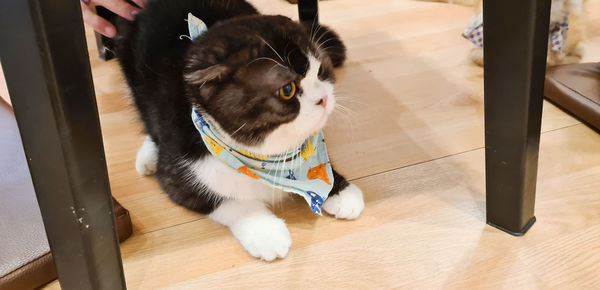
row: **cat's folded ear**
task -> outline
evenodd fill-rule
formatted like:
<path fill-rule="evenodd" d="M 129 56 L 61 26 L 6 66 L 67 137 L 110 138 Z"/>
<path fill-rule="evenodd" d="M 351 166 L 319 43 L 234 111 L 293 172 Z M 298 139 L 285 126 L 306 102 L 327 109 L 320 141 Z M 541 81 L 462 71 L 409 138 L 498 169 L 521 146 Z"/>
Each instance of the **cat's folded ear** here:
<path fill-rule="evenodd" d="M 216 64 L 203 69 L 193 70 L 186 72 L 185 78 L 188 83 L 198 85 L 202 85 L 212 81 L 217 81 L 222 79 L 231 72 L 231 68 L 225 65 L 220 64 Z"/>
<path fill-rule="evenodd" d="M 302 22 L 303 26 L 307 32 L 314 41 L 314 45 L 322 52 L 329 56 L 331 60 L 334 67 L 339 67 L 343 64 L 346 59 L 346 48 L 344 44 L 341 40 L 338 34 L 328 27 L 323 25 L 310 23 L 311 22 Z"/>

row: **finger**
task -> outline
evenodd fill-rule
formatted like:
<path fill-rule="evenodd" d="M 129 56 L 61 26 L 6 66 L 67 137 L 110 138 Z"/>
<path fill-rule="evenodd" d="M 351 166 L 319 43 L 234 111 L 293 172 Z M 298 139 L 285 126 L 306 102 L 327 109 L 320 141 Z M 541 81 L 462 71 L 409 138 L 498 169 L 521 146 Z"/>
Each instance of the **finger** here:
<path fill-rule="evenodd" d="M 136 5 L 142 8 L 145 7 L 145 6 L 147 2 L 147 0 L 132 0 Z"/>
<path fill-rule="evenodd" d="M 107 37 L 111 38 L 116 35 L 116 28 L 109 22 L 103 18 L 95 14 L 93 10 L 89 7 L 83 3 L 81 6 L 84 23 L 90 26 L 97 32 Z"/>
<path fill-rule="evenodd" d="M 95 0 L 94 3 L 101 6 L 130 21 L 134 20 L 136 15 L 139 13 L 139 9 L 127 3 L 123 0 Z"/>

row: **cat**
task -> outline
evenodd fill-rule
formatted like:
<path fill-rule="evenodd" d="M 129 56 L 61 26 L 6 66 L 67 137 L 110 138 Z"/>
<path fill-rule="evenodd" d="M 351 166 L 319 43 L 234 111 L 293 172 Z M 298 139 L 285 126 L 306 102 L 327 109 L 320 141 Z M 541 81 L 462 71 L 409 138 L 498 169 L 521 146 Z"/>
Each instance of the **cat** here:
<path fill-rule="evenodd" d="M 584 0 L 552 0 L 550 19 L 551 26 L 564 21 L 564 19 L 568 19 L 568 31 L 561 51 L 556 51 L 551 49 L 549 44 L 547 60 L 547 65 L 550 66 L 564 64 L 580 63 L 584 53 L 584 48 L 582 43 L 584 34 L 585 25 L 583 11 Z M 483 54 L 483 49 L 479 47 L 473 47 L 470 53 L 470 57 L 473 62 L 479 66 L 483 66 L 484 59 Z M 475 6 L 478 14 L 482 12 L 482 0 L 479 0 Z"/>
<path fill-rule="evenodd" d="M 292 241 L 284 221 L 274 215 L 268 207 L 281 201 L 288 193 L 248 177 L 217 159 L 206 146 L 190 115 L 194 109 L 201 112 L 202 118 L 211 124 L 227 144 L 246 152 L 251 156 L 274 156 L 295 148 L 324 126 L 336 103 L 334 91 L 335 78 L 333 69 L 342 65 L 346 57 L 344 44 L 333 30 L 315 23 L 297 23 L 284 16 L 264 16 L 245 0 L 154 0 L 147 3 L 134 22 L 119 21 L 115 44 L 116 53 L 147 135 L 137 155 L 136 168 L 140 174 L 154 175 L 163 190 L 172 201 L 186 208 L 206 215 L 215 222 L 227 226 L 249 254 L 266 261 L 287 257 Z M 328 213 L 340 219 L 356 219 L 364 209 L 363 192 L 334 170 L 332 189 L 322 207 Z M 190 13 L 199 18 L 209 29 L 192 42 L 189 38 L 186 17 Z"/>

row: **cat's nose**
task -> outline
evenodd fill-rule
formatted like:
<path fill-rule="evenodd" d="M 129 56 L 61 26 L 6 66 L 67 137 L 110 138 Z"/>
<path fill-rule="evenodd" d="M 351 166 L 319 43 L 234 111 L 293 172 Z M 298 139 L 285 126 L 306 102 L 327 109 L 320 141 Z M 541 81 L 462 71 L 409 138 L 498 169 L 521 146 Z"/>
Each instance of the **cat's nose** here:
<path fill-rule="evenodd" d="M 324 97 L 320 99 L 316 104 L 317 105 L 319 105 L 325 108 L 327 104 L 327 101 L 328 97 Z"/>

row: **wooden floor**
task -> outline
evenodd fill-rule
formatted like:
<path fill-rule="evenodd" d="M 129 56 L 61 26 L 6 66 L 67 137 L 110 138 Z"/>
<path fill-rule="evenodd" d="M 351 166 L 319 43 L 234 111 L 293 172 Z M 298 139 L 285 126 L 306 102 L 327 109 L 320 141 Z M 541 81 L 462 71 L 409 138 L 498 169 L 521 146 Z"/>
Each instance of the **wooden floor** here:
<path fill-rule="evenodd" d="M 538 221 L 524 238 L 511 236 L 485 225 L 483 125 L 483 90 L 482 69 L 471 64 L 467 56 L 472 44 L 459 37 L 472 13 L 471 8 L 446 4 L 396 0 L 337 0 L 320 2 L 321 20 L 338 31 L 348 46 L 349 61 L 337 74 L 340 102 L 352 111 L 348 114 L 335 113 L 326 132 L 332 160 L 340 171 L 364 190 L 366 202 L 364 213 L 357 221 L 340 221 L 327 216 L 315 217 L 300 199 L 291 200 L 275 212 L 286 220 L 294 242 L 288 258 L 272 263 L 261 262 L 247 255 L 227 229 L 171 203 L 152 178 L 139 176 L 134 169 L 135 154 L 143 139 L 140 125 L 125 95 L 126 89 L 115 61 L 103 62 L 97 59 L 92 37 L 89 32 L 90 52 L 113 194 L 131 213 L 135 234 L 121 246 L 126 279 L 129 289 L 180 288 L 424 288 L 600 288 L 600 135 L 549 103 L 544 104 L 536 211 Z M 589 14 L 586 60 L 600 60 L 600 0 L 588 0 L 586 10 Z M 277 13 L 296 18 L 296 8 L 281 0 L 256 0 L 257 7 L 265 13 Z M 49 288 L 59 288 L 55 281 Z"/>

